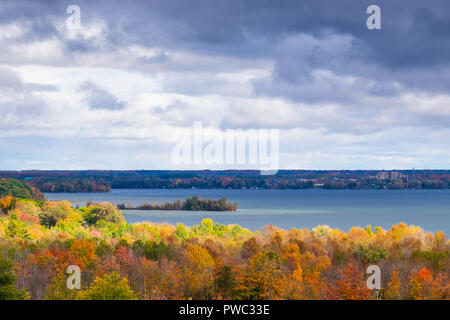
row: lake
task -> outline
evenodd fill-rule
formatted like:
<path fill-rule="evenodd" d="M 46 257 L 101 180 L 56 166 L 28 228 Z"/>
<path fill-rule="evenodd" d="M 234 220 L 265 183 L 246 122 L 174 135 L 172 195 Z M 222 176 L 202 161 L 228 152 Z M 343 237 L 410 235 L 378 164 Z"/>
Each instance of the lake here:
<path fill-rule="evenodd" d="M 229 202 L 238 202 L 238 210 L 234 212 L 174 211 L 146 211 L 122 210 L 127 223 L 147 221 L 160 223 L 167 222 L 172 224 L 181 223 L 191 226 L 200 223 L 202 219 L 209 218 L 222 224 L 238 224 L 253 231 L 270 224 L 286 229 L 295 228 L 311 228 L 321 224 L 347 231 L 354 226 L 380 226 L 387 229 L 394 224 L 402 222 L 419 226 L 425 230 L 435 232 L 441 230 L 450 235 L 450 190 L 323 190 L 319 189 L 297 190 L 231 190 L 209 189 L 114 189 L 107 193 L 46 193 L 47 200 L 68 200 L 74 205 L 83 205 L 90 200 L 95 202 L 106 201 L 115 204 L 122 203 L 135 205 L 154 201 L 158 203 L 171 202 L 193 196 L 217 199 L 225 196 Z"/>

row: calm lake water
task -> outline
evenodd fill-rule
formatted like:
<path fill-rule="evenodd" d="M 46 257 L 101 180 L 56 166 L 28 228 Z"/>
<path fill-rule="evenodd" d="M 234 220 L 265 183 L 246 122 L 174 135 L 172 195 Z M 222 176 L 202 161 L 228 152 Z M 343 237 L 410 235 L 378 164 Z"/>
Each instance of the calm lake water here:
<path fill-rule="evenodd" d="M 238 224 L 249 229 L 256 230 L 270 224 L 286 229 L 295 228 L 310 228 L 324 224 L 347 231 L 353 226 L 380 226 L 386 229 L 400 222 L 420 226 L 427 231 L 442 231 L 450 235 L 450 190 L 320 190 L 316 189 L 304 190 L 252 190 L 152 189 L 137 190 L 125 189 L 115 189 L 108 193 L 45 193 L 48 200 L 68 200 L 74 205 L 81 205 L 90 200 L 95 202 L 104 201 L 116 204 L 123 203 L 139 204 L 156 201 L 158 203 L 171 202 L 196 195 L 205 198 L 217 199 L 224 196 L 229 201 L 238 203 L 238 212 L 152 211 L 123 211 L 125 219 L 130 223 L 145 221 L 175 223 L 183 223 L 191 226 L 199 223 L 206 217 L 223 224 Z"/>

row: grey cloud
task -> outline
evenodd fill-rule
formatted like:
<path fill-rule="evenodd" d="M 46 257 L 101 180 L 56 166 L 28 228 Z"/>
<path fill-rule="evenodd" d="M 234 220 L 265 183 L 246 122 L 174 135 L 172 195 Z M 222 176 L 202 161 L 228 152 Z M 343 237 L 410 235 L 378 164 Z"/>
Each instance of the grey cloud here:
<path fill-rule="evenodd" d="M 308 79 L 311 71 L 318 67 L 327 68 L 335 72 L 374 79 L 379 83 L 385 80 L 386 73 L 393 80 L 401 82 L 406 86 L 412 85 L 416 88 L 423 84 L 422 90 L 434 89 L 443 92 L 449 89 L 448 76 L 439 70 L 449 66 L 450 46 L 450 21 L 446 13 L 450 12 L 450 3 L 446 0 L 435 0 L 431 6 L 420 0 L 400 1 L 382 0 L 376 1 L 382 10 L 382 30 L 370 31 L 365 27 L 366 9 L 374 1 L 364 0 L 319 1 L 273 0 L 201 0 L 195 1 L 173 0 L 140 1 L 136 0 L 127 2 L 117 1 L 78 1 L 82 14 L 82 24 L 104 21 L 107 25 L 107 35 L 101 47 L 87 39 L 65 39 L 54 26 L 56 22 L 63 23 L 67 17 L 65 10 L 69 3 L 61 1 L 6 1 L 0 16 L 3 22 L 26 21 L 31 27 L 22 41 L 56 37 L 62 41 L 67 55 L 92 52 L 105 53 L 131 45 L 139 45 L 179 50 L 207 55 L 226 56 L 249 60 L 259 58 L 273 59 L 276 64 L 273 94 L 277 94 L 277 83 L 290 82 L 294 84 L 302 79 Z M 129 66 L 136 69 L 156 68 L 155 63 L 168 70 L 182 70 L 184 66 L 176 65 L 164 55 L 153 58 L 140 58 Z M 294 47 L 279 40 L 301 34 L 309 35 L 324 42 L 310 48 Z M 403 75 L 412 71 L 421 72 L 427 68 L 432 71 L 425 82 L 417 78 L 414 83 Z M 325 42 L 332 40 L 323 37 L 324 33 L 342 36 L 342 41 L 329 45 Z M 346 38 L 352 39 L 351 47 L 342 55 L 340 46 L 347 46 Z M 373 65 L 377 71 L 369 74 L 365 71 L 364 65 Z M 310 52 L 306 55 L 301 52 L 305 49 Z"/>
<path fill-rule="evenodd" d="M 2 123 L 1 128 L 6 131 L 10 129 L 17 130 L 25 129 L 31 123 L 46 113 L 48 108 L 46 102 L 41 98 L 33 94 L 33 91 L 41 90 L 45 88 L 38 84 L 32 84 L 24 83 L 18 75 L 10 69 L 2 68 L 0 71 L 0 93 L 4 93 L 0 98 L 0 119 L 2 119 Z M 30 116 L 34 116 L 33 120 Z"/>
<path fill-rule="evenodd" d="M 19 125 L 27 119 L 31 121 L 30 116 L 34 116 L 34 117 L 43 115 L 46 110 L 46 105 L 44 101 L 40 98 L 29 95 L 7 102 L 0 102 L 0 116 L 3 120 L 3 124 L 10 122 L 9 123 L 12 128 L 15 124 L 14 120 L 17 121 L 17 125 Z M 9 119 L 13 121 L 4 121 Z M 6 128 L 2 126 L 3 129 Z"/>
<path fill-rule="evenodd" d="M 265 55 L 265 52 L 256 50 L 258 40 L 268 47 L 282 36 L 301 33 L 318 34 L 328 29 L 338 34 L 348 34 L 365 42 L 371 49 L 369 58 L 393 67 L 425 65 L 448 64 L 449 43 L 450 36 L 447 31 L 450 27 L 448 15 L 450 4 L 447 0 L 435 0 L 431 6 L 421 0 L 411 0 L 407 2 L 386 0 L 376 1 L 382 9 L 383 28 L 379 31 L 370 31 L 365 27 L 366 9 L 374 1 L 366 0 L 317 1 L 313 0 L 298 1 L 294 0 L 218 0 L 214 1 L 206 0 L 192 1 L 176 0 L 138 1 L 78 1 L 82 14 L 82 23 L 103 20 L 107 22 L 110 34 L 109 41 L 118 45 L 131 43 L 149 45 L 157 44 L 168 47 L 213 52 L 231 55 Z M 57 33 L 49 27 L 55 20 L 64 21 L 67 16 L 65 12 L 68 3 L 61 1 L 6 1 L 5 8 L 0 15 L 5 22 L 24 19 L 32 21 L 35 34 L 52 36 Z"/>
<path fill-rule="evenodd" d="M 84 97 L 85 101 L 91 109 L 116 110 L 120 110 L 125 108 L 125 103 L 109 92 L 99 87 L 95 84 L 91 82 L 85 82 L 80 85 L 80 90 L 84 93 Z"/>
<path fill-rule="evenodd" d="M 12 90 L 17 91 L 22 90 L 24 85 L 23 84 L 20 78 L 17 74 L 10 70 L 5 68 L 0 68 L 0 90 Z"/>

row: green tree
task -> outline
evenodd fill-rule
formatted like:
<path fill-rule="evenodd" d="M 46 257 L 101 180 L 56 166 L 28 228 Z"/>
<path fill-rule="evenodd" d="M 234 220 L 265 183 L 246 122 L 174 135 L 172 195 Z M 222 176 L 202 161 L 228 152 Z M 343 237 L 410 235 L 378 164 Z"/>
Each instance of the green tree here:
<path fill-rule="evenodd" d="M 111 203 L 102 202 L 88 208 L 90 210 L 86 210 L 84 214 L 84 219 L 89 225 L 93 225 L 102 220 L 108 222 L 114 223 L 116 224 L 120 224 L 125 222 L 121 211 L 117 209 L 114 205 L 110 204 Z"/>
<path fill-rule="evenodd" d="M 67 274 L 61 273 L 54 277 L 48 287 L 45 295 L 44 300 L 74 300 L 77 294 L 77 290 L 73 289 L 69 289 L 67 286 Z"/>
<path fill-rule="evenodd" d="M 116 272 L 106 275 L 103 277 L 97 277 L 88 289 L 80 292 L 78 298 L 82 300 L 137 300 L 137 296 L 130 287 L 128 279 L 125 277 L 121 279 L 120 275 Z"/>
<path fill-rule="evenodd" d="M 43 212 L 39 215 L 40 223 L 45 226 L 52 227 L 56 225 L 58 221 L 63 220 L 68 217 L 73 210 L 69 202 L 65 201 L 54 203 L 47 203 L 45 208 Z"/>
<path fill-rule="evenodd" d="M 201 222 L 202 229 L 204 234 L 210 235 L 213 234 L 214 230 L 213 229 L 213 221 L 209 218 L 205 218 L 207 219 L 203 219 Z"/>
<path fill-rule="evenodd" d="M 7 237 L 12 238 L 18 237 L 19 238 L 25 239 L 29 239 L 30 237 L 26 227 L 26 223 L 23 222 L 19 220 L 15 214 L 14 214 L 10 216 L 10 218 L 9 222 L 5 230 L 5 234 L 6 232 Z"/>
<path fill-rule="evenodd" d="M 384 259 L 388 256 L 388 254 L 387 250 L 382 247 L 375 246 L 371 244 L 367 246 L 362 244 L 360 244 L 356 252 L 356 254 L 362 258 L 364 260 L 369 263 L 377 263 Z"/>
<path fill-rule="evenodd" d="M 15 179 L 0 179 L 0 197 L 3 197 L 8 195 L 19 198 L 29 199 L 33 199 L 31 186 L 25 183 L 23 183 Z"/>
<path fill-rule="evenodd" d="M 12 263 L 7 259 L 0 256 L 0 300 L 24 300 L 27 296 L 26 290 L 16 290 L 14 286 L 16 280 L 16 276 L 12 273 Z"/>
<path fill-rule="evenodd" d="M 235 295 L 234 293 L 237 281 L 235 275 L 231 266 L 225 265 L 218 270 L 215 275 L 215 285 L 218 291 L 223 298 L 229 299 L 233 299 Z"/>
<path fill-rule="evenodd" d="M 187 238 L 188 236 L 188 232 L 186 226 L 182 224 L 177 224 L 175 231 L 175 235 L 179 240 L 183 240 Z"/>

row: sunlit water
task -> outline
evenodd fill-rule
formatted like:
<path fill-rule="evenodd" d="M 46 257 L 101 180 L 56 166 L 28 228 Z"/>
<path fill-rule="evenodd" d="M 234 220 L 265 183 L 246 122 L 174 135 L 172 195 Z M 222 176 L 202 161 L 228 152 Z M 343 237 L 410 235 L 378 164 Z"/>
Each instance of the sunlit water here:
<path fill-rule="evenodd" d="M 108 193 L 48 193 L 44 195 L 50 200 L 68 200 L 74 205 L 81 205 L 90 200 L 95 202 L 104 201 L 116 204 L 123 203 L 139 204 L 156 201 L 157 203 L 172 202 L 196 195 L 205 198 L 217 199 L 225 196 L 229 202 L 238 202 L 238 212 L 174 211 L 145 211 L 123 210 L 124 216 L 128 223 L 146 221 L 175 223 L 182 223 L 189 225 L 199 224 L 203 218 L 210 218 L 214 221 L 224 224 L 238 224 L 249 229 L 256 230 L 270 224 L 286 229 L 295 228 L 309 228 L 325 224 L 331 227 L 347 230 L 353 226 L 379 226 L 387 228 L 400 222 L 420 226 L 427 231 L 442 231 L 450 235 L 450 190 L 319 190 L 315 189 L 305 190 L 259 190 L 177 189 L 115 189 Z"/>

